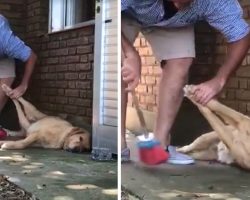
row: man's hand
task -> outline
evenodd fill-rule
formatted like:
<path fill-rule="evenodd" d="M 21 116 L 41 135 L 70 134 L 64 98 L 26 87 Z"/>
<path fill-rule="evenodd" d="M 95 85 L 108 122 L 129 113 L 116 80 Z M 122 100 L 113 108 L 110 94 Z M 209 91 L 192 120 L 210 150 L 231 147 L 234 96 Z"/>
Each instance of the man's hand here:
<path fill-rule="evenodd" d="M 26 84 L 20 84 L 19 86 L 14 89 L 10 92 L 8 94 L 9 97 L 13 99 L 17 99 L 23 95 L 26 91 L 28 87 L 28 85 Z"/>
<path fill-rule="evenodd" d="M 139 83 L 140 76 L 141 72 L 141 61 L 138 52 L 134 51 L 126 55 L 126 56 L 123 61 L 123 65 L 121 71 L 123 81 L 129 86 L 126 89 L 126 91 L 131 91 L 136 88 L 136 87 Z"/>
<path fill-rule="evenodd" d="M 197 102 L 203 105 L 205 105 L 220 92 L 223 88 L 226 82 L 229 78 L 232 73 L 240 66 L 240 64 L 247 53 L 250 45 L 250 33 L 243 38 L 237 41 L 233 42 L 228 45 L 228 53 L 224 63 L 219 69 L 216 76 L 212 79 L 206 82 L 199 85 L 195 86 L 192 92 L 194 92 L 194 97 Z"/>
<path fill-rule="evenodd" d="M 213 98 L 218 94 L 220 93 L 224 86 L 226 81 L 223 81 L 225 80 L 218 77 L 216 77 L 206 82 L 202 83 L 198 85 L 195 85 L 192 90 L 193 90 L 192 92 L 194 95 L 194 100 L 203 105 L 205 105 Z"/>

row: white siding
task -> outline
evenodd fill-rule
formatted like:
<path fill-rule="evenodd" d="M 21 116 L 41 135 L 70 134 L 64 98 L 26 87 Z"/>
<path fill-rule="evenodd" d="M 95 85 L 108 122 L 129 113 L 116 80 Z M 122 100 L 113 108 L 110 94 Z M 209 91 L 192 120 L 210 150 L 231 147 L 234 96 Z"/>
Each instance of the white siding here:
<path fill-rule="evenodd" d="M 103 108 L 102 112 L 104 125 L 117 126 L 117 114 L 118 98 L 117 94 L 118 88 L 117 75 L 118 77 L 117 60 L 117 50 L 118 52 L 117 45 L 117 0 L 105 0 L 105 22 L 106 20 L 104 31 L 104 49 L 103 70 L 104 77 L 103 82 Z"/>

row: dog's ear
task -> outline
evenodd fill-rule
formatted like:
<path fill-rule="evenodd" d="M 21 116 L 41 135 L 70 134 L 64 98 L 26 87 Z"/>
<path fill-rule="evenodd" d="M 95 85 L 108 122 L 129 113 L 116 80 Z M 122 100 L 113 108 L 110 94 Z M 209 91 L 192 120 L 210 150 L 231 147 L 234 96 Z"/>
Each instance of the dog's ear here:
<path fill-rule="evenodd" d="M 86 130 L 82 128 L 77 127 L 73 127 L 71 130 L 69 135 L 81 134 L 85 134 L 83 133 L 88 134 L 90 133 Z"/>

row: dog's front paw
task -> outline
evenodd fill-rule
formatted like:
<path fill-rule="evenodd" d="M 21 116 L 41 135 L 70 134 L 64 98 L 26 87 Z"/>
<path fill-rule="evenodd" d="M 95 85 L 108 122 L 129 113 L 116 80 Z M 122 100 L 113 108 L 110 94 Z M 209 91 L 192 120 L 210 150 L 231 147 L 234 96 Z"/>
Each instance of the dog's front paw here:
<path fill-rule="evenodd" d="M 1 145 L 1 149 L 4 149 L 2 150 L 6 149 L 6 143 L 2 143 Z"/>
<path fill-rule="evenodd" d="M 11 144 L 9 143 L 11 142 L 4 142 L 1 146 L 2 151 L 3 150 L 10 149 Z"/>
<path fill-rule="evenodd" d="M 188 145 L 175 149 L 179 152 L 182 153 L 186 153 L 190 152 L 190 150 L 189 145 Z"/>
<path fill-rule="evenodd" d="M 6 141 L 0 141 L 0 149 L 2 146 L 5 142 Z"/>
<path fill-rule="evenodd" d="M 12 90 L 10 87 L 5 84 L 1 84 L 3 85 L 1 86 L 3 91 L 4 91 L 7 96 L 9 96 L 9 94 Z"/>

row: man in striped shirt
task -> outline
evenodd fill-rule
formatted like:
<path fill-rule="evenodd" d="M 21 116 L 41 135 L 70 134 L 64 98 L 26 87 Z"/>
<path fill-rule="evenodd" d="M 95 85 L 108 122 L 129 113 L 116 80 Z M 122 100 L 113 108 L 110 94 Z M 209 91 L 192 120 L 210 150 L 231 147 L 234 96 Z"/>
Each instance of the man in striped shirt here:
<path fill-rule="evenodd" d="M 10 86 L 13 82 L 15 78 L 15 63 L 14 58 L 25 62 L 25 69 L 23 77 L 21 82 L 19 86 L 15 88 L 9 95 L 12 98 L 17 98 L 23 95 L 27 89 L 34 67 L 37 58 L 34 52 L 21 40 L 16 36 L 11 29 L 7 19 L 4 16 L 0 15 L 0 84 L 4 83 Z M 0 88 L 0 114 L 8 98 L 6 96 L 1 87 Z"/>
<path fill-rule="evenodd" d="M 140 31 L 150 44 L 155 57 L 162 62 L 162 76 L 159 88 L 159 96 L 158 109 L 156 123 L 154 132 L 157 138 L 170 154 L 169 163 L 178 164 L 188 164 L 193 163 L 193 160 L 187 156 L 176 152 L 174 147 L 169 145 L 169 133 L 181 103 L 183 96 L 182 89 L 185 84 L 188 77 L 188 71 L 195 55 L 194 35 L 193 26 L 197 21 L 203 20 L 207 21 L 210 25 L 222 33 L 228 42 L 228 54 L 214 78 L 210 80 L 195 86 L 195 97 L 198 102 L 205 105 L 209 100 L 213 98 L 221 91 L 232 72 L 236 70 L 248 51 L 250 39 L 250 28 L 242 16 L 242 10 L 237 0 L 146 0 L 142 1 L 138 0 L 121 0 L 122 18 L 122 41 L 125 57 L 122 68 L 123 85 L 122 93 L 126 99 L 125 86 L 129 91 L 137 86 L 140 76 L 140 65 L 138 64 L 139 56 L 132 44 Z M 125 137 L 123 137 L 122 148 L 126 150 L 126 146 Z M 126 107 L 126 100 L 122 101 L 122 107 Z M 122 117 L 122 124 L 124 123 L 125 113 Z M 131 60 L 135 60 L 138 62 L 131 62 Z M 125 135 L 124 128 L 122 134 Z"/>

